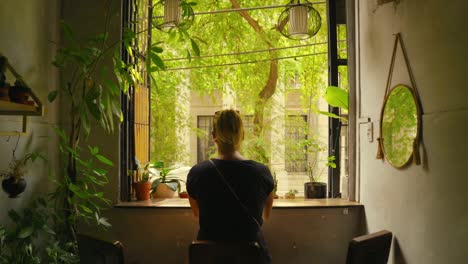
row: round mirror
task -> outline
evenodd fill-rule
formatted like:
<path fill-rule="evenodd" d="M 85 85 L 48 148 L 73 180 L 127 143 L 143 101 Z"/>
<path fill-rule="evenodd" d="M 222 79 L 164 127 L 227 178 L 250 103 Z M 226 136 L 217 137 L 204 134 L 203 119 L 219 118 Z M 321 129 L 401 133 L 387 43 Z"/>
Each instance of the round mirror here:
<path fill-rule="evenodd" d="M 396 167 L 400 168 L 407 164 L 411 159 L 415 144 L 417 147 L 417 142 L 419 135 L 419 110 L 415 95 L 412 89 L 404 85 L 397 85 L 391 90 L 386 99 L 383 107 L 381 119 L 381 142 L 384 153 L 389 163 Z"/>

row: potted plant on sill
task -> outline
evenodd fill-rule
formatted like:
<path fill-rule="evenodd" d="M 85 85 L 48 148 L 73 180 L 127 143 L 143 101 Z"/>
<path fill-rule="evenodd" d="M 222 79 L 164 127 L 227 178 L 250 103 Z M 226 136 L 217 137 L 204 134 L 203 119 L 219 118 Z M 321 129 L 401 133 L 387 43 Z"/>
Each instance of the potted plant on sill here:
<path fill-rule="evenodd" d="M 12 161 L 10 162 L 9 169 L 7 172 L 0 174 L 0 176 L 6 178 L 2 182 L 2 187 L 5 192 L 8 193 L 10 198 L 17 198 L 19 194 L 21 194 L 25 189 L 27 185 L 26 180 L 25 182 L 24 176 L 26 172 L 26 166 L 29 161 L 33 162 L 39 157 L 44 158 L 39 154 L 34 152 L 26 155 L 22 159 L 17 159 L 13 153 Z"/>
<path fill-rule="evenodd" d="M 151 188 L 151 193 L 153 198 L 172 198 L 177 190 L 180 194 L 181 186 L 180 182 L 185 182 L 177 177 L 170 174 L 170 172 L 175 168 L 165 168 L 163 162 L 156 162 L 152 167 L 160 170 L 159 177 L 155 179 L 152 183 Z"/>
<path fill-rule="evenodd" d="M 297 193 L 298 195 L 298 191 L 294 189 L 292 189 L 290 190 L 285 195 L 285 199 L 295 199 L 296 195 Z"/>
<path fill-rule="evenodd" d="M 314 165 L 308 164 L 308 172 L 309 182 L 304 183 L 304 195 L 306 199 L 319 198 L 327 198 L 327 184 L 323 182 L 318 182 L 318 178 L 322 173 L 325 168 L 329 167 L 336 168 L 335 160 L 335 156 L 331 156 L 324 160 L 326 164 L 318 174 L 314 175 L 315 169 L 319 161 L 320 160 L 316 159 L 313 164 Z"/>
<path fill-rule="evenodd" d="M 137 200 L 142 201 L 149 200 L 150 198 L 151 184 L 151 177 L 152 173 L 149 169 L 151 164 L 147 163 L 144 167 L 139 166 L 137 163 L 136 180 L 133 184 L 133 186 L 135 190 Z"/>

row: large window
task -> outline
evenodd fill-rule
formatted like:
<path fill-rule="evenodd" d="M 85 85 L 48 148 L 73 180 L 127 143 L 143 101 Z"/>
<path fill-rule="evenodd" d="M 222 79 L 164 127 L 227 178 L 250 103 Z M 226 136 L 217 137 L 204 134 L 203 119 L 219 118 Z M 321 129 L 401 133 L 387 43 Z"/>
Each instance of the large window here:
<path fill-rule="evenodd" d="M 190 29 L 181 31 L 174 29 L 168 33 L 153 29 L 146 39 L 138 39 L 138 45 L 158 52 L 161 61 L 151 61 L 151 65 L 164 63 L 164 70 L 159 70 L 144 80 L 141 86 L 145 88 L 149 87 L 149 79 L 153 80 L 150 90 L 141 89 L 133 95 L 135 146 L 135 155 L 139 158 L 149 154 L 148 161 L 162 161 L 168 166 L 190 166 L 214 156 L 216 150 L 211 137 L 214 112 L 223 108 L 234 108 L 241 111 L 246 133 L 242 154 L 248 158 L 264 163 L 278 176 L 278 194 L 282 195 L 287 191 L 296 189 L 302 194 L 304 182 L 308 181 L 309 165 L 318 162 L 319 179 L 329 184 L 330 196 L 336 197 L 348 187 L 340 185 L 340 178 L 347 177 L 347 127 L 339 120 L 332 120 L 319 112 L 329 110 L 324 98 L 325 88 L 331 84 L 347 90 L 346 48 L 346 27 L 335 25 L 335 40 L 326 24 L 329 11 L 323 1 L 313 5 L 322 16 L 322 26 L 315 37 L 299 42 L 282 37 L 274 27 L 283 8 L 268 8 L 278 4 L 274 0 L 262 1 L 251 1 L 243 7 L 260 7 L 250 12 L 244 13 L 215 11 L 230 9 L 229 1 L 219 1 L 207 3 L 200 1 L 195 7 L 195 19 Z M 151 9 L 154 26 L 164 13 L 161 4 L 153 4 Z M 330 155 L 336 155 L 337 170 L 324 167 Z M 339 64 L 343 70 L 335 73 L 331 69 Z M 325 146 L 325 148 L 311 148 L 307 146 Z M 146 64 L 140 68 L 144 74 Z M 339 82 L 330 82 L 336 77 Z M 149 96 L 149 105 L 144 104 Z M 336 22 L 338 18 L 329 17 Z M 329 65 L 333 61 L 333 67 Z"/>

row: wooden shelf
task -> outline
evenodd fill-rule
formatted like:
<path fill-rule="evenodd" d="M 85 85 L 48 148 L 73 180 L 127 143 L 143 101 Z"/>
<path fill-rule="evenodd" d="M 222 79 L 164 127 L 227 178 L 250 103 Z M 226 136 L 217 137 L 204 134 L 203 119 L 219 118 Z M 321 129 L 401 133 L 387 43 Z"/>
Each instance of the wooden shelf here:
<path fill-rule="evenodd" d="M 11 115 L 32 116 L 41 116 L 42 114 L 42 110 L 40 107 L 29 105 L 22 104 L 6 101 L 0 100 L 0 115 Z"/>

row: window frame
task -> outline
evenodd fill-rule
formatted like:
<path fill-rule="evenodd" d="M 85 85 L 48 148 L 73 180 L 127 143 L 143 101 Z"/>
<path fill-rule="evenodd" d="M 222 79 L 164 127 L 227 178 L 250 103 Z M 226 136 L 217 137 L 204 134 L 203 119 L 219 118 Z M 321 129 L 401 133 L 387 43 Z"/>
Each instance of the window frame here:
<path fill-rule="evenodd" d="M 328 0 L 326 4 L 327 8 L 328 42 L 329 85 L 338 86 L 338 66 L 348 66 L 349 98 L 348 147 L 349 183 L 348 188 L 349 200 L 356 201 L 356 191 L 359 187 L 357 183 L 356 174 L 356 138 L 357 140 L 356 131 L 357 127 L 356 114 L 356 94 L 355 90 L 356 72 L 356 55 L 354 39 L 355 29 L 355 0 L 351 0 L 347 1 L 343 0 L 332 1 Z M 122 201 L 131 201 L 131 179 L 127 176 L 127 172 L 135 167 L 135 142 L 134 119 L 135 91 L 134 87 L 129 87 L 129 94 L 122 93 L 121 102 L 124 118 L 121 124 L 120 153 L 120 197 Z M 341 128 L 339 120 L 329 118 L 329 156 L 335 155 L 337 167 L 328 169 L 329 198 L 340 197 L 340 172 L 341 168 L 340 145 Z M 133 24 L 129 21 L 135 20 L 135 14 L 134 9 L 138 0 L 124 0 L 122 3 L 122 36 L 125 27 Z M 347 28 L 347 59 L 338 59 L 337 24 L 346 24 Z M 128 63 L 131 59 L 126 50 L 122 47 L 121 49 L 122 59 Z M 329 106 L 329 112 L 339 115 L 339 109 L 334 107 Z"/>

